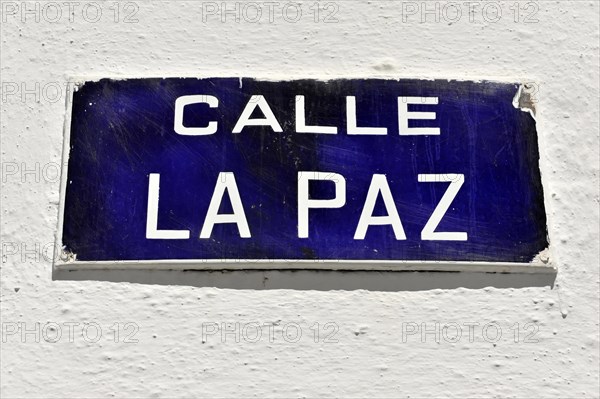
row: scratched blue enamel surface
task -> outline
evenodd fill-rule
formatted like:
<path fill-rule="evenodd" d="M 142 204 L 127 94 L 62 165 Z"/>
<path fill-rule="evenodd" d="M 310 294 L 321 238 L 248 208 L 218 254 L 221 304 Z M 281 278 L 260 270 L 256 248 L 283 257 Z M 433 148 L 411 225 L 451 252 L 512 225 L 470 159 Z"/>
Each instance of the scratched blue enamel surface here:
<path fill-rule="evenodd" d="M 535 122 L 530 115 L 511 105 L 518 86 L 505 83 L 407 80 L 354 80 L 269 82 L 235 78 L 191 79 L 170 78 L 88 82 L 74 93 L 66 197 L 64 204 L 63 245 L 81 260 L 231 259 L 309 259 L 450 260 L 527 262 L 548 245 Z M 310 210 L 309 238 L 297 238 L 297 173 L 301 170 L 340 173 L 347 179 L 347 200 L 344 208 Z M 240 239 L 236 224 L 215 225 L 210 239 L 198 239 L 219 172 L 234 172 L 252 236 Z M 364 240 L 353 239 L 372 176 L 386 174 L 407 236 L 405 241 L 397 241 L 390 226 L 370 226 Z M 421 241 L 421 231 L 449 184 L 417 182 L 418 173 L 465 174 L 465 182 L 436 231 L 467 231 L 468 241 Z M 440 126 L 440 136 L 399 136 L 398 131 L 397 98 L 401 96 L 440 97 L 438 106 L 411 106 L 411 111 L 436 111 L 436 121 L 411 121 L 411 126 Z M 145 239 L 149 173 L 161 173 L 158 229 L 189 229 L 190 240 L 151 240 Z M 199 104 L 185 107 L 184 125 L 205 127 L 210 120 L 218 121 L 218 132 L 208 136 L 184 136 L 174 133 L 174 104 L 179 95 L 212 94 L 220 99 L 217 110 Z M 283 129 L 283 133 L 274 133 L 270 127 L 247 127 L 238 135 L 231 131 L 252 94 L 264 95 Z M 386 136 L 350 136 L 346 135 L 345 98 L 349 94 L 357 97 L 358 125 L 388 127 Z M 295 133 L 295 95 L 306 95 L 307 124 L 338 126 L 338 135 Z M 311 186 L 311 198 L 329 199 L 334 195 L 333 184 L 317 183 Z M 380 197 L 374 215 L 386 214 Z M 220 213 L 231 212 L 227 195 Z"/>

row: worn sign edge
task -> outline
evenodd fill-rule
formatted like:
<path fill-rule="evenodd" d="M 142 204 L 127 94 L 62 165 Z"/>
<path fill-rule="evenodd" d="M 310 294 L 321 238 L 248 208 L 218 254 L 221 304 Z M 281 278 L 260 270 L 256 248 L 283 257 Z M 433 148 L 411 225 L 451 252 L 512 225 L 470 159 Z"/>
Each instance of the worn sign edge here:
<path fill-rule="evenodd" d="M 70 151 L 70 133 L 72 114 L 72 102 L 74 94 L 84 84 L 105 79 L 111 80 L 193 78 L 197 79 L 218 78 L 238 78 L 241 82 L 249 76 L 214 75 L 208 76 L 184 75 L 175 77 L 165 76 L 105 76 L 73 77 L 67 80 L 70 91 L 65 97 L 65 118 L 63 126 L 63 142 L 57 226 L 53 257 L 53 270 L 121 270 L 125 269 L 148 270 L 201 270 L 214 271 L 223 270 L 232 271 L 255 270 L 319 270 L 382 271 L 457 272 L 536 274 L 556 274 L 558 270 L 553 263 L 551 253 L 551 245 L 536 255 L 531 262 L 438 261 L 392 260 L 350 260 L 288 259 L 194 259 L 127 260 L 113 261 L 78 261 L 75 254 L 65 251 L 62 238 Z M 537 125 L 535 107 L 521 106 L 524 85 L 534 80 L 502 78 L 476 78 L 402 77 L 385 75 L 381 76 L 358 77 L 350 75 L 337 76 L 280 78 L 276 77 L 251 77 L 255 79 L 275 82 L 314 79 L 324 81 L 339 79 L 372 79 L 403 80 L 407 79 L 432 81 L 436 80 L 473 82 L 478 83 L 487 82 L 519 85 L 513 100 L 513 106 L 531 115 Z M 547 198 L 544 190 L 544 198 L 546 217 L 546 228 L 548 233 L 549 218 Z M 539 164 L 542 186 L 544 181 L 540 155 Z M 538 132 L 538 152 L 541 151 Z"/>

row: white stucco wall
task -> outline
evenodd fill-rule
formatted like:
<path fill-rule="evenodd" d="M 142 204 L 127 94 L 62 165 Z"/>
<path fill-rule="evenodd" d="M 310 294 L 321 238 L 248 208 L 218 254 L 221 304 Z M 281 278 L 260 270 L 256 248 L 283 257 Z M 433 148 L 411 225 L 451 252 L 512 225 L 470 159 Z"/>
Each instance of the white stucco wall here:
<path fill-rule="evenodd" d="M 313 22 L 312 1 L 301 4 L 305 16 L 295 24 L 283 19 L 278 5 L 272 24 L 264 14 L 261 23 L 235 22 L 230 14 L 224 23 L 217 14 L 203 17 L 201 1 L 134 2 L 115 19 L 113 2 L 101 3 L 102 18 L 94 24 L 92 8 L 84 18 L 82 1 L 68 20 L 66 4 L 58 24 L 50 7 L 37 23 L 33 13 L 21 18 L 22 4 L 2 1 L 1 39 L 2 95 L 1 111 L 2 205 L 1 319 L 3 331 L 1 351 L 1 388 L 3 397 L 103 397 L 266 396 L 423 397 L 427 396 L 512 397 L 599 397 L 598 291 L 599 235 L 599 116 L 599 3 L 595 1 L 538 1 L 537 23 L 524 23 L 525 16 L 535 8 L 523 1 L 517 23 L 511 1 L 502 3 L 502 18 L 492 24 L 493 9 L 475 5 L 470 19 L 464 4 L 462 18 L 455 23 L 429 15 L 423 23 L 419 14 L 402 17 L 402 1 L 338 1 L 336 23 Z M 53 281 L 51 260 L 43 255 L 54 238 L 60 189 L 53 165 L 60 164 L 65 113 L 64 94 L 54 103 L 53 85 L 74 77 L 139 76 L 200 76 L 321 77 L 362 76 L 525 79 L 538 82 L 538 128 L 553 260 L 559 270 L 554 288 L 547 287 L 421 290 L 392 292 L 357 290 L 243 290 L 85 281 Z M 231 334 L 224 343 L 219 334 L 202 337 L 202 328 L 210 323 L 268 323 L 259 342 L 250 342 L 255 332 L 251 327 L 238 343 Z M 431 328 L 462 324 L 463 337 L 452 343 L 452 330 L 436 344 L 434 336 L 406 335 L 407 329 L 424 324 Z M 304 335 L 297 343 L 281 338 L 285 323 L 298 323 Z M 484 338 L 481 327 L 493 321 L 502 329 L 502 338 L 492 344 L 493 328 Z M 40 95 L 6 95 L 11 89 L 40 85 Z M 137 325 L 136 343 L 125 343 L 124 323 L 130 323 L 128 333 Z M 103 330 L 97 343 L 93 327 L 82 336 L 82 325 L 93 322 Z M 525 342 L 525 324 L 539 329 L 531 342 Z M 126 11 L 136 10 L 137 23 L 123 23 Z M 40 336 L 13 331 L 15 327 L 34 330 L 40 322 Z M 477 323 L 472 343 L 466 323 Z M 317 323 L 321 326 L 316 343 L 310 327 Z M 115 339 L 113 323 L 120 323 L 121 335 Z M 522 331 L 517 343 L 514 338 L 515 322 Z M 77 323 L 71 340 L 67 323 Z M 325 338 L 337 327 L 333 343 Z M 63 334 L 57 339 L 54 323 Z M 23 169 L 39 171 L 22 175 Z"/>

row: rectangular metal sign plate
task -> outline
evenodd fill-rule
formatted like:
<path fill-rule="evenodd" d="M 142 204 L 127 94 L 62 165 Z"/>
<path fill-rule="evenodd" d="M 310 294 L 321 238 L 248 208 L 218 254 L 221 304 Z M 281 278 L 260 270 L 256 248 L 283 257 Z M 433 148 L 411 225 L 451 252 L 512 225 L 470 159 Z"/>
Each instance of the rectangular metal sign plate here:
<path fill-rule="evenodd" d="M 294 260 L 315 262 L 310 268 L 324 267 L 337 261 L 365 265 L 399 261 L 528 263 L 548 246 L 535 119 L 514 105 L 520 85 L 485 81 L 405 80 L 363 79 L 263 81 L 247 78 L 155 78 L 149 79 L 102 80 L 83 83 L 73 95 L 65 154 L 69 169 L 63 172 L 64 185 L 59 230 L 62 264 L 127 261 L 185 263 L 187 268 L 200 268 L 209 263 L 227 263 L 227 268 L 255 268 L 274 260 L 282 260 L 277 267 L 292 265 Z"/>

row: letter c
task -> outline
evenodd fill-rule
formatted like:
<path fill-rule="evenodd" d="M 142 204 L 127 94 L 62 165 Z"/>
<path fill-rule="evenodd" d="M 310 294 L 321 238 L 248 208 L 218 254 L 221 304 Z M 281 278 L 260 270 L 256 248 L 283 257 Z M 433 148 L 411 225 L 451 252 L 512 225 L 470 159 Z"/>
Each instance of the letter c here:
<path fill-rule="evenodd" d="M 182 96 L 177 98 L 175 104 L 175 108 L 174 129 L 177 134 L 189 136 L 206 135 L 214 134 L 217 130 L 217 121 L 210 121 L 207 127 L 187 127 L 183 125 L 183 119 L 184 109 L 186 105 L 202 103 L 208 104 L 210 108 L 218 108 L 218 100 L 215 96 L 201 95 L 190 95 L 188 96 Z"/>

